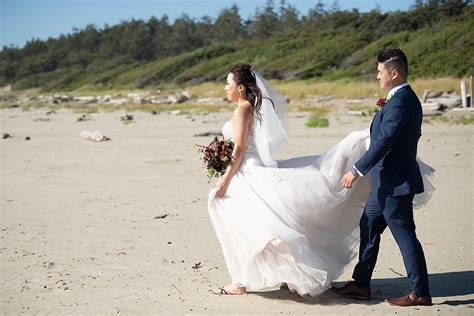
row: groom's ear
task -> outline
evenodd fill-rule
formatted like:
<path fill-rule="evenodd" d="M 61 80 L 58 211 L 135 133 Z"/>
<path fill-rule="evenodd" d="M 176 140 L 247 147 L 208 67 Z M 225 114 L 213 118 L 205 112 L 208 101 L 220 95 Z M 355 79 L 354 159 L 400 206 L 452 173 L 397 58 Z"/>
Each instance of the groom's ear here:
<path fill-rule="evenodd" d="M 395 79 L 400 78 L 400 72 L 395 68 L 393 68 L 390 72 L 390 73 L 392 80 L 397 80 Z"/>

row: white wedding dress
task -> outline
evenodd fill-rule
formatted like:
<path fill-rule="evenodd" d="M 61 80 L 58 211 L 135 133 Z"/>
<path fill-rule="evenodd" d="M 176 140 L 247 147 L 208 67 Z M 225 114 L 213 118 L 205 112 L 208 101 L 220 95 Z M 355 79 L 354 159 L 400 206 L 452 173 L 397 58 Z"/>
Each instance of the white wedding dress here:
<path fill-rule="evenodd" d="M 214 188 L 209 193 L 208 209 L 214 230 L 221 245 L 225 260 L 233 283 L 243 286 L 249 291 L 265 291 L 278 289 L 285 282 L 291 290 L 301 294 L 317 295 L 330 288 L 330 283 L 342 273 L 343 269 L 355 256 L 354 248 L 359 240 L 358 224 L 370 190 L 370 177 L 366 176 L 357 180 L 352 189 L 344 189 L 340 183 L 341 178 L 366 151 L 369 143 L 369 131 L 365 130 L 351 133 L 328 151 L 318 156 L 301 157 L 278 162 L 278 167 L 265 167 L 258 156 L 252 133 L 248 134 L 248 148 L 239 170 L 233 177 L 224 197 L 216 198 Z M 228 120 L 223 127 L 222 131 L 225 138 L 233 139 L 233 122 Z M 433 169 L 421 163 L 419 168 L 426 173 L 432 173 Z M 426 189 L 432 189 L 431 185 L 424 176 Z"/>

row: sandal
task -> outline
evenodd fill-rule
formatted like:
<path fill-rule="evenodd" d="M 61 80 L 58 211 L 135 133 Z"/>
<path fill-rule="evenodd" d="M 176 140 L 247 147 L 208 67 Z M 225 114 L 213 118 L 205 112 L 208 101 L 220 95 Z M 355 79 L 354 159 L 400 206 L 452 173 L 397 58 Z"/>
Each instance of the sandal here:
<path fill-rule="evenodd" d="M 240 295 L 247 294 L 244 287 L 244 291 L 240 292 L 232 292 L 227 289 L 224 287 L 218 287 L 220 288 L 210 290 L 212 293 L 220 296 L 227 295 Z"/>

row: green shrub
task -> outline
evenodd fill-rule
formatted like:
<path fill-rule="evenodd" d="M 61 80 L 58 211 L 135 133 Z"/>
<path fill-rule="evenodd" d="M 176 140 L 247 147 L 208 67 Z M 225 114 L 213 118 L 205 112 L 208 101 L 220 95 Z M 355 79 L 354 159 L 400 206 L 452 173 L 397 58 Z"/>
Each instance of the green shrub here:
<path fill-rule="evenodd" d="M 329 122 L 327 118 L 318 114 L 313 113 L 305 124 L 307 127 L 312 128 L 316 128 L 327 127 L 329 126 Z"/>
<path fill-rule="evenodd" d="M 465 125 L 474 125 L 474 115 L 470 115 L 468 116 L 464 116 L 457 118 L 452 121 L 454 124 Z"/>

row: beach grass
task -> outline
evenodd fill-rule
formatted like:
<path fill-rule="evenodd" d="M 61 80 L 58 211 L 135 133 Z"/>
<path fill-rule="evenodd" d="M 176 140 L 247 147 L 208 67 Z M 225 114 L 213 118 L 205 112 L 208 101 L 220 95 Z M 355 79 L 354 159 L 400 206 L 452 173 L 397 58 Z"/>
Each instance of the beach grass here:
<path fill-rule="evenodd" d="M 381 98 L 386 94 L 381 89 L 375 77 L 373 81 L 358 81 L 351 79 L 343 79 L 331 81 L 315 81 L 311 80 L 301 81 L 269 81 L 277 90 L 291 101 L 296 100 L 301 100 L 317 96 L 333 96 L 337 98 L 351 99 L 368 98 Z M 409 81 L 416 93 L 421 97 L 426 89 L 434 92 L 441 91 L 453 91 L 460 95 L 460 82 L 462 78 L 445 77 L 443 78 L 420 78 Z M 212 97 L 225 97 L 224 88 L 225 83 L 211 82 L 207 82 L 198 85 L 186 86 L 183 89 L 190 92 L 193 96 Z"/>
<path fill-rule="evenodd" d="M 452 122 L 457 125 L 474 125 L 474 115 L 470 114 L 472 115 L 457 117 L 458 118 L 453 118 Z"/>
<path fill-rule="evenodd" d="M 378 106 L 374 105 L 376 104 L 371 105 L 366 103 L 363 103 L 359 104 L 349 104 L 347 107 L 348 110 L 357 111 L 364 111 L 368 113 L 374 113 L 378 110 Z"/>
<path fill-rule="evenodd" d="M 329 125 L 329 121 L 327 118 L 316 112 L 317 113 L 312 113 L 309 119 L 308 120 L 305 124 L 307 127 L 312 128 L 317 128 L 328 127 Z"/>
<path fill-rule="evenodd" d="M 459 113 L 455 116 L 446 116 L 444 115 L 428 117 L 424 117 L 423 122 L 429 124 L 441 123 L 445 123 L 451 125 L 474 125 L 474 114 L 469 114 Z"/>

